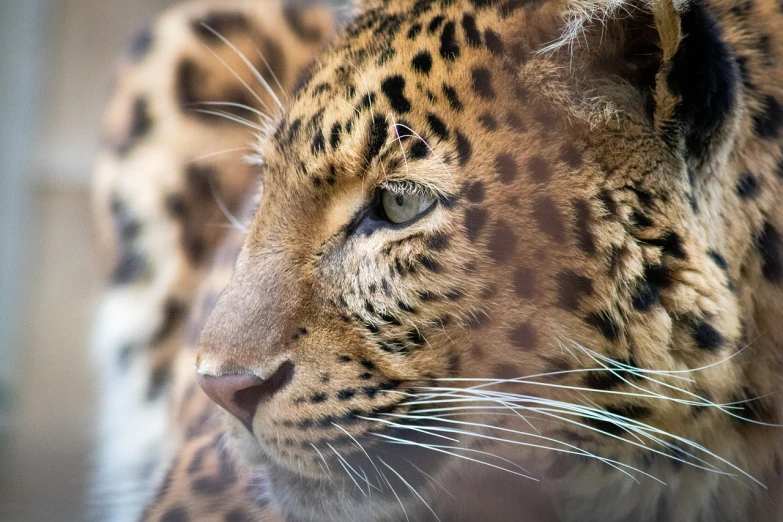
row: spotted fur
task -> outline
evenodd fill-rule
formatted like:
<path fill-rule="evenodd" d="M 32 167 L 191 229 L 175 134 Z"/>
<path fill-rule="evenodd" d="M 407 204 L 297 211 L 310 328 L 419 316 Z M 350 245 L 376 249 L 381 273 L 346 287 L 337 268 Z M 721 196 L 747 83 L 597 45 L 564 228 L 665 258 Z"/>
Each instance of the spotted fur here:
<path fill-rule="evenodd" d="M 148 520 L 227 519 L 237 508 L 249 519 L 324 520 L 782 520 L 783 440 L 780 399 L 783 331 L 776 316 L 783 303 L 780 213 L 783 111 L 779 84 L 781 7 L 771 1 L 675 0 L 612 1 L 370 0 L 317 63 L 275 122 L 260 131 L 257 147 L 263 189 L 245 188 L 251 217 L 247 234 L 229 237 L 220 270 L 205 282 L 191 326 L 191 347 L 179 351 L 175 458 L 166 481 L 147 511 Z M 245 373 L 279 384 L 252 403 L 248 419 L 225 416 L 221 423 L 191 379 L 194 359 L 201 381 Z M 393 225 L 379 211 L 378 192 L 391 184 L 433 197 L 434 205 L 406 225 Z"/>

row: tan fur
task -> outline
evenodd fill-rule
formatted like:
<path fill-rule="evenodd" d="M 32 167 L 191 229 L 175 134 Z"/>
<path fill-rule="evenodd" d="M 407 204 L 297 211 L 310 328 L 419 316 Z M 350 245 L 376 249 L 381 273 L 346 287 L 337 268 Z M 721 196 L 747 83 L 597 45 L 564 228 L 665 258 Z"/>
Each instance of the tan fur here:
<path fill-rule="evenodd" d="M 779 428 L 783 331 L 779 322 L 783 217 L 778 210 L 780 147 L 780 42 L 775 29 L 783 18 L 774 2 L 757 2 L 744 9 L 730 1 L 688 2 L 556 1 L 476 8 L 469 2 L 435 2 L 420 11 L 412 1 L 371 3 L 319 62 L 311 77 L 259 141 L 264 186 L 248 234 L 229 237 L 224 258 L 205 283 L 190 332 L 201 332 L 197 357 L 189 347 L 179 353 L 175 415 L 180 456 L 147 519 L 159 520 L 180 509 L 197 518 L 223 515 L 240 505 L 249 519 L 283 516 L 298 520 L 506 520 L 510 519 L 627 520 L 779 520 L 783 443 Z M 699 29 L 689 17 L 702 6 L 719 29 L 728 50 L 725 74 L 737 81 L 720 120 L 694 140 L 683 117 L 692 94 L 673 80 Z M 267 379 L 286 361 L 296 368 L 289 384 L 257 407 L 250 431 L 228 415 L 220 425 L 191 379 L 194 359 L 200 374 L 214 376 L 246 372 Z M 362 208 L 372 208 L 376 189 L 405 182 L 440 199 L 427 215 L 405 227 L 352 222 Z M 194 496 L 187 488 L 220 468 L 220 451 L 232 451 L 231 466 L 223 466 L 225 488 Z M 393 445 L 385 435 L 432 445 L 536 478 L 536 483 L 499 469 L 416 446 Z M 424 408 L 484 406 L 483 410 L 448 410 L 460 416 L 418 418 L 422 425 L 405 425 Z M 197 454 L 214 460 L 188 475 Z M 493 402 L 471 388 L 511 395 Z M 235 258 L 235 273 L 210 314 L 215 295 L 224 288 Z"/>

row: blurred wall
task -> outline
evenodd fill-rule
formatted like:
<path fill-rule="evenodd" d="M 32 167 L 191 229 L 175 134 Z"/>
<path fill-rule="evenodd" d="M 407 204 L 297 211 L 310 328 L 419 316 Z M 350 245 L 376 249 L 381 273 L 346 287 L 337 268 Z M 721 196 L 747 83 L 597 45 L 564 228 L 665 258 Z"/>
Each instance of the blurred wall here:
<path fill-rule="evenodd" d="M 0 5 L 0 117 L 0 173 L 0 296 L 0 385 L 0 431 L 4 431 L 6 420 L 4 413 L 10 402 L 9 388 L 16 369 L 14 353 L 20 344 L 21 332 L 19 325 L 26 303 L 22 298 L 24 266 L 29 225 L 32 218 L 30 194 L 32 183 L 31 159 L 35 152 L 35 141 L 43 116 L 38 112 L 44 65 L 45 25 L 41 22 L 47 19 L 47 6 L 43 0 L 27 0 L 23 1 L 1 0 Z"/>
<path fill-rule="evenodd" d="M 49 79 L 46 98 L 51 103 L 47 110 L 46 123 L 36 159 L 41 168 L 40 173 L 46 183 L 84 184 L 89 182 L 90 172 L 99 136 L 99 123 L 102 110 L 112 86 L 117 58 L 122 55 L 131 36 L 167 7 L 179 3 L 175 0 L 50 0 L 50 4 L 56 7 L 49 34 Z M 28 0 L 8 0 L 24 3 Z"/>

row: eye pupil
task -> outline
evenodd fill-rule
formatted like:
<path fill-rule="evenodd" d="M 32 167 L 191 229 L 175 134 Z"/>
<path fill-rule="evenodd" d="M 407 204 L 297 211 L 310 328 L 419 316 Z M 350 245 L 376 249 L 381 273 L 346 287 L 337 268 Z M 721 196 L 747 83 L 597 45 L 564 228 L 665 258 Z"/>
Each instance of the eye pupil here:
<path fill-rule="evenodd" d="M 381 200 L 382 210 L 385 218 L 391 222 L 397 224 L 405 223 L 415 218 L 434 202 L 434 198 L 415 193 L 406 193 L 389 189 L 384 189 L 381 193 Z"/>

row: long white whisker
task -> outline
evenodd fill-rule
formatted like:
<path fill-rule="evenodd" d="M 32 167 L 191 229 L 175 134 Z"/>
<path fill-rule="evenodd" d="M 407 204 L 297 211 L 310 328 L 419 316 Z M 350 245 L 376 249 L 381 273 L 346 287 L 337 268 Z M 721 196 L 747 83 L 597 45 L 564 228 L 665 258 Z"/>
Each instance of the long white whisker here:
<path fill-rule="evenodd" d="M 323 455 L 317 447 L 312 443 L 310 443 L 310 444 L 317 453 L 325 465 L 329 475 L 331 476 L 331 471 L 326 460 Z"/>
<path fill-rule="evenodd" d="M 349 469 L 353 471 L 360 479 L 362 478 L 333 447 L 327 442 L 327 446 L 334 452 L 338 459 L 338 463 L 342 466 L 346 473 L 356 486 L 362 493 L 366 498 L 367 495 L 356 480 L 354 479 L 353 475 Z"/>
<path fill-rule="evenodd" d="M 527 475 L 496 465 L 462 455 L 446 450 L 446 448 L 457 450 L 465 450 L 468 448 L 453 448 L 449 446 L 426 444 L 399 438 L 380 433 L 372 433 L 373 435 L 392 441 L 397 444 L 416 446 L 446 454 L 458 458 L 470 461 L 504 471 L 530 480 L 539 481 L 534 477 Z"/>
<path fill-rule="evenodd" d="M 403 504 L 401 500 L 397 494 L 395 490 L 388 479 L 382 471 L 381 474 L 383 478 L 386 482 L 392 492 L 397 500 L 402 509 L 405 516 L 407 522 L 410 522 L 410 520 Z"/>
<path fill-rule="evenodd" d="M 277 96 L 271 88 L 266 80 L 255 67 L 237 47 L 222 35 L 207 24 L 202 21 L 201 25 L 211 32 L 236 53 L 239 58 L 244 62 L 251 72 L 276 103 L 281 112 L 285 109 Z"/>
<path fill-rule="evenodd" d="M 285 97 L 286 101 L 290 100 L 288 94 L 281 84 L 278 78 L 268 62 L 261 51 L 256 46 L 256 50 L 259 56 L 263 61 L 266 68 L 276 84 L 281 94 Z"/>
<path fill-rule="evenodd" d="M 345 433 L 355 444 L 364 454 L 378 473 L 380 474 L 380 470 L 379 470 L 370 456 L 364 448 L 358 441 L 357 439 L 341 426 L 335 423 L 331 424 L 336 427 Z"/>
<path fill-rule="evenodd" d="M 626 471 L 619 468 L 626 467 L 655 480 L 663 484 L 664 482 L 657 478 L 645 472 L 627 464 L 593 454 L 585 450 L 559 440 L 531 433 L 523 432 L 500 427 L 476 423 L 463 422 L 446 419 L 433 418 L 441 422 L 447 422 L 477 426 L 481 426 L 522 435 L 533 437 L 564 445 L 574 449 L 570 450 L 504 438 L 491 436 L 470 431 L 452 428 L 436 427 L 432 426 L 425 428 L 428 430 L 441 431 L 451 433 L 462 434 L 495 441 L 498 442 L 503 442 L 535 448 L 544 449 L 561 453 L 572 454 L 593 458 L 602 462 L 614 468 L 630 477 L 634 481 L 638 482 L 638 480 Z M 392 423 L 393 427 L 406 428 L 405 424 Z"/>
<path fill-rule="evenodd" d="M 201 109 L 191 109 L 195 112 L 212 115 L 215 116 L 219 116 L 231 121 L 244 125 L 258 132 L 263 132 L 266 130 L 264 128 L 246 119 L 225 111 Z"/>
<path fill-rule="evenodd" d="M 198 102 L 187 105 L 192 106 L 211 106 L 234 107 L 249 111 L 257 115 L 269 123 L 273 122 L 272 118 L 271 118 L 265 113 L 255 108 L 245 104 L 234 102 L 208 101 Z"/>
<path fill-rule="evenodd" d="M 378 460 L 395 474 L 424 504 L 438 521 L 440 522 L 440 518 L 438 516 L 428 503 L 424 499 L 402 476 L 402 475 L 395 470 L 379 457 L 378 456 Z"/>

